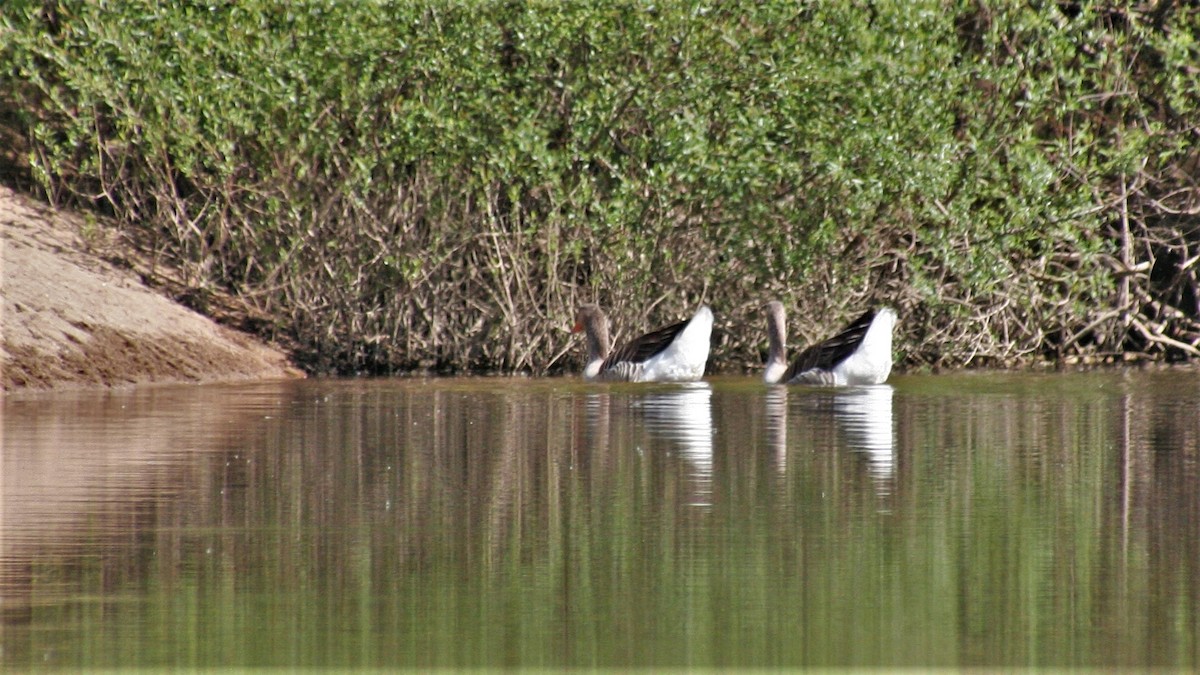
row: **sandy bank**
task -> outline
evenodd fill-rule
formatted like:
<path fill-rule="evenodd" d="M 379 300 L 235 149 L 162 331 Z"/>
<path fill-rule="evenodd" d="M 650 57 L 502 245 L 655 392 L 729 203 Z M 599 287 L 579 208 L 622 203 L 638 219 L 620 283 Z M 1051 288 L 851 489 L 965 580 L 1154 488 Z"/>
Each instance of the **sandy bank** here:
<path fill-rule="evenodd" d="M 284 354 L 240 332 L 219 325 L 144 284 L 138 274 L 113 263 L 113 239 L 83 217 L 55 210 L 0 186 L 0 386 L 5 390 L 91 386 L 109 386 L 155 382 L 199 382 L 300 376 Z M 98 244 L 105 246 L 103 258 L 96 249 Z"/>

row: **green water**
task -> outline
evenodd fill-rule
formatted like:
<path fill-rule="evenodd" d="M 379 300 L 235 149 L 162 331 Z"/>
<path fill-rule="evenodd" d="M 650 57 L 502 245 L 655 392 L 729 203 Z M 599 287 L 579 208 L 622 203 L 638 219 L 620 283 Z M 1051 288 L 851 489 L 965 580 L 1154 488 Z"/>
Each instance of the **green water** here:
<path fill-rule="evenodd" d="M 890 386 L 837 390 L 767 387 L 750 378 L 720 378 L 696 386 L 586 386 L 575 380 L 492 379 L 313 381 L 230 386 L 150 387 L 121 392 L 9 395 L 3 402 L 3 492 L 0 508 L 0 667 L 374 666 L 389 667 L 734 666 L 1196 666 L 1200 661 L 1200 373 L 1137 373 L 893 377 Z"/>

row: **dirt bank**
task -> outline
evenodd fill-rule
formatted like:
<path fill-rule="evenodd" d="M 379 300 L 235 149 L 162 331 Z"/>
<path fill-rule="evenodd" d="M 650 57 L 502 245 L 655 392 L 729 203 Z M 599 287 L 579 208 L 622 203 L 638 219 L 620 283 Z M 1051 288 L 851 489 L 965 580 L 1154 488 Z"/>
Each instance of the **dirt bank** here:
<path fill-rule="evenodd" d="M 0 186 L 0 386 L 5 390 L 91 386 L 109 386 L 154 382 L 193 382 L 301 376 L 284 354 L 240 332 L 224 327 L 168 298 L 163 292 L 145 286 L 140 275 L 113 262 L 122 260 L 122 250 L 115 235 L 83 216 L 59 212 Z"/>

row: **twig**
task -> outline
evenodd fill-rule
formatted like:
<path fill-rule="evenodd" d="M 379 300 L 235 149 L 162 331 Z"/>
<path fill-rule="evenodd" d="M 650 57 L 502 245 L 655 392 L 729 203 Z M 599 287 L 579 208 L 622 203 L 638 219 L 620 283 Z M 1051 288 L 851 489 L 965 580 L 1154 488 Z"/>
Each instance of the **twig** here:
<path fill-rule="evenodd" d="M 1149 341 L 1184 351 L 1194 357 L 1200 357 L 1200 349 L 1193 345 L 1179 341 L 1152 330 L 1136 318 L 1131 318 L 1131 325 Z"/>

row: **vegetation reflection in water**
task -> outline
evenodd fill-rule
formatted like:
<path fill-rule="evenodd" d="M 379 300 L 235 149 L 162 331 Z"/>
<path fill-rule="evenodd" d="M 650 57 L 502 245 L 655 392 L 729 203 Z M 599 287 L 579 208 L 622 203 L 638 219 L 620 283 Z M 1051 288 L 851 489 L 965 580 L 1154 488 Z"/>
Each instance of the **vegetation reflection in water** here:
<path fill-rule="evenodd" d="M 3 663 L 8 666 L 377 665 L 421 666 L 706 665 L 1196 665 L 1200 631 L 1200 378 L 1193 373 L 896 377 L 892 385 L 837 390 L 767 387 L 747 378 L 681 386 L 584 386 L 572 380 L 419 380 L 324 381 L 232 387 L 148 388 L 123 393 L 14 396 L 4 401 L 4 506 L 2 512 Z"/>

